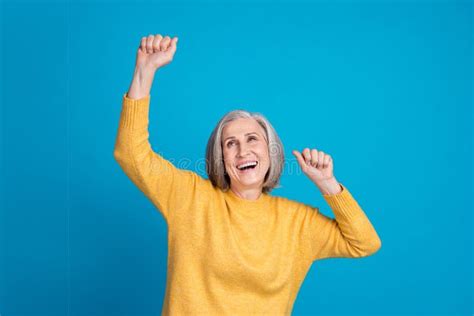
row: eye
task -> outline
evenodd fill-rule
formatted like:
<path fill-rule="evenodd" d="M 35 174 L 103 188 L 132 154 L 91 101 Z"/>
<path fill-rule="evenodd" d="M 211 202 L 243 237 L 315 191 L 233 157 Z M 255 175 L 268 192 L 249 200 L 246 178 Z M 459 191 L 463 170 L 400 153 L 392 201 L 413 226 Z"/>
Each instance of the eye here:
<path fill-rule="evenodd" d="M 249 141 L 253 140 L 257 140 L 258 139 L 254 136 L 250 136 L 249 139 Z"/>
<path fill-rule="evenodd" d="M 229 147 L 233 145 L 234 143 L 234 141 L 232 140 L 227 143 L 227 147 Z"/>

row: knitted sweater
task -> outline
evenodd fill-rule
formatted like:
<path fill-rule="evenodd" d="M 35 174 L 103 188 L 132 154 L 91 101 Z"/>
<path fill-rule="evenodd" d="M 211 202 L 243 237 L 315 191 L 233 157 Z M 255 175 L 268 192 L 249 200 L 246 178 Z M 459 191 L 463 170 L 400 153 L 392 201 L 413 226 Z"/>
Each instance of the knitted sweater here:
<path fill-rule="evenodd" d="M 381 247 L 381 240 L 363 211 L 346 187 L 341 183 L 342 192 L 334 195 L 323 195 L 335 215 L 335 220 L 319 212 L 319 208 L 281 197 L 263 194 L 256 200 L 244 200 L 230 190 L 225 192 L 211 184 L 210 180 L 204 178 L 192 171 L 177 168 L 172 163 L 153 151 L 150 144 L 148 131 L 150 95 L 138 100 L 129 99 L 124 93 L 121 114 L 114 152 L 114 157 L 130 180 L 145 194 L 165 219 L 168 227 L 168 257 L 166 291 L 162 315 L 290 315 L 300 287 L 312 263 L 316 260 L 333 257 L 347 257 L 358 258 L 371 255 Z"/>

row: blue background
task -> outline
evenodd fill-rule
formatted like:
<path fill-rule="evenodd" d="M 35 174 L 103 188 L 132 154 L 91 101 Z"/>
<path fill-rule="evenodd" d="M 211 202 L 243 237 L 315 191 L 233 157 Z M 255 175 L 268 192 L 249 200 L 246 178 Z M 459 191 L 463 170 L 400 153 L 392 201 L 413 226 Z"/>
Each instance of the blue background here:
<path fill-rule="evenodd" d="M 184 167 L 205 175 L 202 166 L 206 142 L 219 117 L 237 107 L 265 114 L 272 123 L 282 139 L 289 164 L 296 164 L 290 150 L 312 146 L 333 156 L 336 178 L 347 186 L 367 214 L 382 239 L 382 247 L 375 255 L 360 259 L 335 258 L 315 262 L 302 285 L 294 306 L 293 315 L 426 314 L 471 315 L 474 311 L 472 293 L 472 146 L 473 2 L 436 1 L 237 2 L 149 2 L 73 1 L 39 2 L 10 0 L 2 2 L 1 13 L 1 94 L 0 315 L 160 315 L 166 284 L 167 242 L 166 222 L 140 191 L 129 181 L 112 156 L 122 101 L 132 79 L 136 51 L 142 36 L 159 33 L 179 37 L 178 50 L 172 63 L 157 72 L 151 95 L 150 140 L 154 149 L 170 160 L 192 162 Z M 319 206 L 324 214 L 334 216 L 317 189 L 302 173 L 286 170 L 282 178 L 282 187 L 271 193 Z"/>

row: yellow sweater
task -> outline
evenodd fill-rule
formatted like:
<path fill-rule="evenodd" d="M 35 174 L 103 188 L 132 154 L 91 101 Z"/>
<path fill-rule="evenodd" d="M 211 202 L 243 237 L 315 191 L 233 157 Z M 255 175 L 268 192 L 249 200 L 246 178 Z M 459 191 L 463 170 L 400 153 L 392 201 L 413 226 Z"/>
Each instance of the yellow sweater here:
<path fill-rule="evenodd" d="M 320 213 L 318 208 L 285 198 L 263 193 L 257 201 L 241 199 L 230 190 L 225 192 L 213 186 L 210 181 L 191 171 L 176 168 L 173 164 L 153 151 L 150 145 L 148 129 L 150 95 L 138 100 L 129 99 L 124 93 L 122 109 L 114 152 L 115 158 L 127 176 L 150 200 L 164 217 L 168 227 L 168 258 L 166 291 L 162 315 L 290 315 L 300 287 L 312 263 L 316 260 L 332 257 L 364 257 L 375 253 L 381 246 L 380 239 L 366 215 L 343 184 L 341 193 L 334 195 L 323 195 L 337 218 L 332 219 Z"/>

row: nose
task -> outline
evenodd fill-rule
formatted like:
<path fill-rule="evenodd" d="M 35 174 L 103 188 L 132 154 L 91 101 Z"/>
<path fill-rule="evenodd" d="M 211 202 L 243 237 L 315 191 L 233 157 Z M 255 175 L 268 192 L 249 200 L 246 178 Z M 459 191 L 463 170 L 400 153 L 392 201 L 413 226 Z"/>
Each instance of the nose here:
<path fill-rule="evenodd" d="M 245 144 L 241 144 L 239 147 L 238 151 L 238 155 L 239 157 L 243 157 L 247 155 L 248 151 L 249 151 L 247 146 Z"/>

